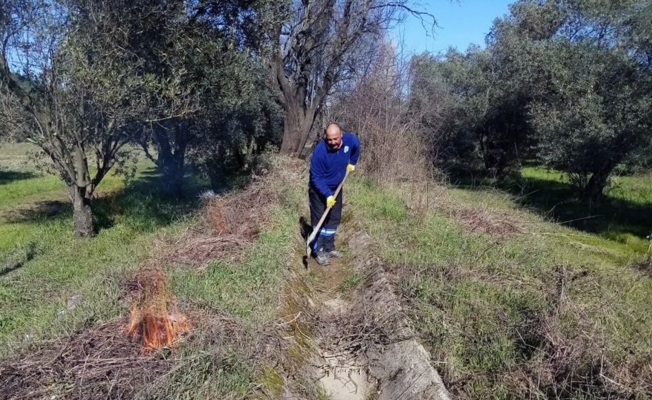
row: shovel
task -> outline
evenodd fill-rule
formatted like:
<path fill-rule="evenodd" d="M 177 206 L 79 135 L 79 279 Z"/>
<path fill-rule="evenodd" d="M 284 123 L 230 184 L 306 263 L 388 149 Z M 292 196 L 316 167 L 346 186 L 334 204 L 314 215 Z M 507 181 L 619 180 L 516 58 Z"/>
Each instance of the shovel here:
<path fill-rule="evenodd" d="M 310 245 L 317 235 L 322 225 L 332 206 L 326 208 L 318 223 L 308 238 L 306 242 L 306 254 L 303 258 L 303 263 L 304 267 L 308 268 L 308 261 L 310 257 L 311 246 Z M 343 185 L 349 173 L 348 168 L 345 175 L 342 181 L 337 188 L 333 196 L 337 199 Z"/>

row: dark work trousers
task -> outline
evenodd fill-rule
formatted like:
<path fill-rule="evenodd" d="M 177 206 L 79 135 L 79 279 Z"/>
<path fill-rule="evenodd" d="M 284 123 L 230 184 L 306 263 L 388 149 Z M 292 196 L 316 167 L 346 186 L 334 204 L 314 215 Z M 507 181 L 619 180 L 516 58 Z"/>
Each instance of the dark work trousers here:
<path fill-rule="evenodd" d="M 343 196 L 343 190 L 341 189 L 336 199 L 336 203 L 330 210 L 316 237 L 312 244 L 312 249 L 315 254 L 320 251 L 329 252 L 335 250 L 335 237 L 336 231 L 340 223 L 342 214 Z M 309 203 L 311 215 L 311 223 L 313 232 L 323 214 L 326 209 L 326 197 L 322 195 L 310 186 L 309 191 Z"/>

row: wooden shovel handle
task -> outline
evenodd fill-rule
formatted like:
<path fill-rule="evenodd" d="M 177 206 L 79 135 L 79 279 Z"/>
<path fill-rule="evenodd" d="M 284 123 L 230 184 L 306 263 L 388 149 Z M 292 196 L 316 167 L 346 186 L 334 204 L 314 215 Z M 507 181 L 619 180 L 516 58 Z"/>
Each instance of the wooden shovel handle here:
<path fill-rule="evenodd" d="M 307 240 L 307 246 L 309 249 L 311 243 L 314 239 L 319 231 L 326 217 L 332 206 L 328 206 L 324 212 L 320 220 Z M 347 177 L 349 173 L 348 168 L 344 178 L 337 188 L 334 194 L 334 198 L 338 199 L 337 198 Z"/>

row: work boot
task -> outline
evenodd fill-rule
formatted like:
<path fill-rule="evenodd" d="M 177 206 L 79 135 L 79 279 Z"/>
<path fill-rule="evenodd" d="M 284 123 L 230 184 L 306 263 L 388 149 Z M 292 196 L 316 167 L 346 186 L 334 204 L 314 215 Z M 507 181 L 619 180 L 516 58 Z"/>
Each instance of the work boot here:
<path fill-rule="evenodd" d="M 341 258 L 343 255 L 344 254 L 337 250 L 334 250 L 327 252 L 328 257 L 335 258 Z"/>
<path fill-rule="evenodd" d="M 318 264 L 324 266 L 328 266 L 330 263 L 329 258 L 326 252 L 322 251 L 319 251 L 316 256 L 315 258 Z"/>

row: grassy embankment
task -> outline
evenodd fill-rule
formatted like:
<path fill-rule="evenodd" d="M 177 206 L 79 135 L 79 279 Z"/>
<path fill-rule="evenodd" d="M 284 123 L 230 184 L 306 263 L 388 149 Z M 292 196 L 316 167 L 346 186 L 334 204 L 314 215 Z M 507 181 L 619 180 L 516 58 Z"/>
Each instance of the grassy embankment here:
<path fill-rule="evenodd" d="M 278 309 L 283 288 L 281 280 L 289 255 L 294 254 L 294 234 L 298 225 L 297 198 L 292 199 L 292 190 L 281 185 L 273 191 L 287 192 L 282 205 L 274 201 L 269 211 L 265 230 L 250 241 L 241 243 L 244 249 L 242 257 L 210 263 L 201 267 L 185 265 L 163 256 L 201 224 L 204 216 L 198 212 L 197 187 L 188 188 L 187 200 L 180 201 L 164 197 L 158 190 L 160 182 L 149 162 L 139 163 L 137 178 L 126 186 L 120 177 L 108 176 L 99 188 L 100 195 L 93 205 L 100 229 L 96 238 L 80 240 L 73 235 L 71 209 L 60 181 L 54 176 L 42 176 L 25 165 L 27 145 L 7 145 L 0 148 L 0 301 L 0 359 L 15 363 L 18 357 L 36 353 L 114 321 L 125 327 L 130 315 L 129 282 L 142 267 L 159 267 L 168 274 L 171 292 L 193 323 L 192 335 L 174 353 L 164 375 L 142 387 L 119 388 L 118 376 L 107 376 L 103 391 L 128 390 L 125 395 L 206 398 L 240 398 L 256 388 L 261 366 L 247 361 L 259 331 L 279 320 Z M 64 372 L 57 385 L 45 382 L 50 395 L 84 394 L 95 382 L 75 380 L 75 372 Z M 235 329 L 228 334 L 214 331 L 226 322 Z M 151 376 L 143 370 L 135 380 Z M 5 371 L 11 381 L 11 369 Z M 86 363 L 82 358 L 78 370 Z M 84 388 L 75 386 L 83 381 Z"/>
<path fill-rule="evenodd" d="M 376 248 L 396 277 L 398 290 L 410 307 L 413 320 L 451 391 L 457 395 L 470 398 L 588 398 L 623 397 L 648 398 L 652 393 L 652 338 L 652 271 L 643 260 L 649 244 L 644 237 L 652 209 L 651 177 L 616 178 L 617 185 L 601 206 L 593 207 L 571 199 L 571 189 L 561 181 L 558 174 L 537 169 L 527 169 L 515 195 L 488 188 L 453 188 L 406 185 L 382 189 L 370 182 L 361 181 L 349 191 L 358 216 L 375 241 Z"/>
<path fill-rule="evenodd" d="M 597 209 L 568 200 L 568 188 L 553 173 L 531 169 L 525 171 L 525 186 L 509 188 L 513 194 L 486 189 L 469 190 L 411 184 L 383 187 L 355 175 L 346 186 L 349 212 L 372 238 L 372 246 L 393 274 L 420 335 L 452 393 L 471 398 L 518 398 L 527 397 L 598 398 L 611 394 L 648 396 L 652 345 L 652 280 L 649 269 L 638 265 L 649 244 L 642 238 L 650 205 L 649 177 L 619 178 L 608 203 Z M 18 166 L 19 150 L 4 148 L 0 160 L 0 263 L 22 258 L 22 267 L 0 275 L 0 339 L 3 359 L 40 348 L 59 339 L 129 315 L 124 285 L 137 269 L 155 259 L 162 243 L 182 237 L 200 223 L 194 200 L 180 204 L 155 194 L 156 180 L 147 164 L 140 165 L 138 179 L 126 188 L 118 177 L 109 177 L 102 187 L 103 195 L 96 203 L 102 229 L 92 241 L 73 238 L 70 210 L 57 177 L 42 177 Z M 288 263 L 297 261 L 297 217 L 305 211 L 303 182 L 279 182 L 265 228 L 244 250 L 244 256 L 212 262 L 199 269 L 171 263 L 162 266 L 171 278 L 171 288 L 183 308 L 201 316 L 222 315 L 242 333 L 237 342 L 214 338 L 211 325 L 197 321 L 193 338 L 175 351 L 175 368 L 140 393 L 175 396 L 239 398 L 260 386 L 262 373 L 270 368 L 250 362 L 246 348 L 256 342 L 256 334 L 278 321 L 283 292 L 284 271 Z M 358 276 L 341 277 L 340 289 L 347 291 L 361 281 Z M 70 299 L 79 299 L 71 308 Z M 562 225 L 548 220 L 555 217 Z"/>

